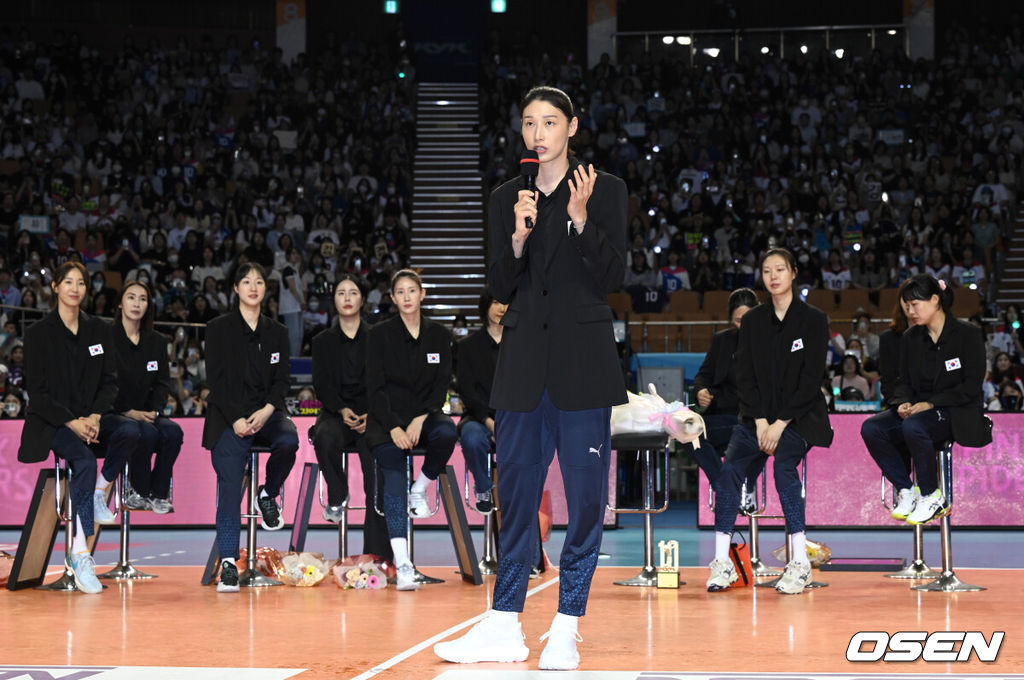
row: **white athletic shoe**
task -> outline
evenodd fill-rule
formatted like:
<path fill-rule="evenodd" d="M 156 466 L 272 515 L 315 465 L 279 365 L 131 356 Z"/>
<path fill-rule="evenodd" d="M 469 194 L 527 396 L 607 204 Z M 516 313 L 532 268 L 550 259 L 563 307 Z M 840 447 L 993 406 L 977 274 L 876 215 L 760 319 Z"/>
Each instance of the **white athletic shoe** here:
<path fill-rule="evenodd" d="M 113 524 L 117 521 L 115 516 L 108 506 L 105 491 L 97 489 L 94 493 L 93 499 L 94 503 L 94 524 L 107 525 Z"/>
<path fill-rule="evenodd" d="M 914 488 L 902 489 L 898 491 L 898 501 L 891 513 L 891 517 L 898 520 L 906 520 L 908 516 L 912 513 L 920 497 L 918 489 Z"/>
<path fill-rule="evenodd" d="M 777 592 L 785 594 L 799 594 L 803 592 L 806 586 L 810 581 L 811 573 L 811 567 L 809 562 L 792 560 L 788 563 L 782 576 L 776 585 Z"/>
<path fill-rule="evenodd" d="M 437 643 L 433 648 L 436 655 L 447 661 L 456 663 L 499 662 L 512 663 L 526 661 L 530 650 L 525 646 L 521 625 L 518 621 L 513 622 L 502 616 L 496 616 L 491 613 L 475 625 L 465 634 L 457 639 Z"/>
<path fill-rule="evenodd" d="M 946 513 L 945 500 L 941 491 L 937 489 L 932 494 L 920 497 L 915 506 L 913 511 L 906 518 L 907 523 L 912 524 L 924 524 Z"/>
<path fill-rule="evenodd" d="M 547 644 L 541 654 L 538 667 L 542 670 L 574 670 L 579 667 L 580 656 L 576 646 L 576 642 L 582 642 L 582 638 L 578 632 L 566 626 L 553 624 L 546 634 L 541 636 L 541 640 L 548 640 Z"/>
<path fill-rule="evenodd" d="M 92 594 L 101 593 L 103 588 L 95 574 L 95 562 L 93 556 L 89 553 L 73 553 L 67 562 L 73 573 L 76 587 L 83 593 Z"/>
<path fill-rule="evenodd" d="M 424 518 L 430 516 L 430 510 L 427 502 L 426 493 L 410 490 L 408 497 L 408 513 L 410 517 L 417 518 Z"/>
<path fill-rule="evenodd" d="M 396 572 L 396 589 L 400 591 L 411 591 L 420 589 L 420 583 L 416 581 L 416 573 L 414 565 L 410 563 L 405 563 L 397 567 Z"/>
<path fill-rule="evenodd" d="M 710 564 L 711 574 L 706 583 L 707 591 L 711 592 L 715 592 L 727 589 L 730 585 L 738 580 L 738 575 L 731 560 L 714 559 Z"/>

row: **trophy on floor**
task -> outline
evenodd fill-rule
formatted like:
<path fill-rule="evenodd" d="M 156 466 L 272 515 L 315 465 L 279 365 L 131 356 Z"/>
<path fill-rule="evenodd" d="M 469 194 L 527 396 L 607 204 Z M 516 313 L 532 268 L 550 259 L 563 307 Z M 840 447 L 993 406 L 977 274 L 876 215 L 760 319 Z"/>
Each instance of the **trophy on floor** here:
<path fill-rule="evenodd" d="M 658 543 L 660 554 L 660 562 L 657 572 L 657 588 L 676 589 L 680 588 L 679 570 L 679 561 L 678 554 L 679 544 L 677 540 L 664 541 L 663 540 Z"/>

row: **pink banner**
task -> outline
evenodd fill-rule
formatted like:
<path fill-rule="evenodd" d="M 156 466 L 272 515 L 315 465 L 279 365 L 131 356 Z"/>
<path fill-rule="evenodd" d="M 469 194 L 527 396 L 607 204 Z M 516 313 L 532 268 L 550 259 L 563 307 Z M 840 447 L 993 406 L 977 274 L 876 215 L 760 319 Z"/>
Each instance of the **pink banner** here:
<path fill-rule="evenodd" d="M 165 516 L 144 512 L 133 513 L 132 525 L 214 525 L 216 480 L 208 451 L 201 446 L 203 418 L 181 418 L 176 420 L 183 429 L 184 439 L 182 450 L 174 469 L 173 489 L 175 513 Z M 22 527 L 40 469 L 52 467 L 52 458 L 44 463 L 28 465 L 16 461 L 23 420 L 0 420 L 0 526 Z M 307 432 L 316 420 L 312 417 L 294 417 L 299 434 L 300 445 L 295 466 L 285 485 L 284 518 L 290 524 L 294 518 L 296 497 L 304 462 L 316 462 L 313 446 L 307 441 Z M 557 458 L 552 464 L 547 478 L 546 489 L 550 492 L 554 524 L 563 525 L 567 523 L 567 510 Z M 349 475 L 350 505 L 363 507 L 362 476 L 357 455 L 349 455 Z M 456 470 L 460 491 L 464 489 L 465 467 L 460 448 L 457 444 L 450 463 Z M 311 525 L 325 525 L 318 501 L 314 498 L 310 519 Z M 434 517 L 417 521 L 417 525 L 446 524 L 445 512 L 441 508 Z M 352 510 L 349 515 L 351 524 L 363 524 L 363 511 Z M 481 516 L 467 508 L 467 520 L 474 526 L 482 524 Z M 610 497 L 614 500 L 614 474 L 609 482 Z M 613 513 L 606 513 L 606 524 L 613 524 L 615 520 Z M 261 458 L 261 480 L 266 457 Z"/>
<path fill-rule="evenodd" d="M 806 523 L 813 526 L 873 526 L 902 524 L 891 518 L 881 504 L 880 471 L 868 454 L 860 435 L 861 423 L 869 416 L 860 414 L 832 414 L 830 420 L 836 436 L 830 449 L 813 448 L 807 458 L 807 494 Z M 1015 511 L 1024 495 L 1024 458 L 1020 455 L 1024 437 L 1024 414 L 990 414 L 994 424 L 992 445 L 978 450 L 955 446 L 953 454 L 954 498 L 952 521 L 955 525 L 974 526 L 1020 526 L 1020 517 Z M 702 527 L 714 526 L 714 516 L 708 505 L 708 485 L 706 477 L 700 475 L 698 524 Z M 768 513 L 781 516 L 781 510 L 768 463 Z M 762 524 L 782 524 L 781 520 L 764 520 Z M 747 524 L 743 518 L 737 524 Z"/>

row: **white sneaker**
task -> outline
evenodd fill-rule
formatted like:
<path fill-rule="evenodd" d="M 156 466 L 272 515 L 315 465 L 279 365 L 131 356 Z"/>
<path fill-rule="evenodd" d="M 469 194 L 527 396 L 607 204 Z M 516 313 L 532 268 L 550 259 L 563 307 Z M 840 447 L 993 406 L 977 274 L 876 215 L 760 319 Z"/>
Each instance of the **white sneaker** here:
<path fill-rule="evenodd" d="M 913 511 L 906 518 L 907 523 L 912 524 L 924 524 L 939 516 L 946 514 L 947 510 L 944 508 L 945 500 L 940 490 L 936 489 L 933 493 L 926 496 L 921 496 L 917 502 Z"/>
<path fill-rule="evenodd" d="M 914 488 L 902 489 L 898 491 L 898 501 L 891 513 L 891 517 L 898 520 L 905 520 L 913 511 L 920 497 L 918 489 Z"/>
<path fill-rule="evenodd" d="M 738 580 L 738 575 L 731 560 L 714 559 L 710 564 L 711 574 L 706 583 L 707 591 L 711 592 L 715 592 L 727 589 L 730 585 Z"/>
<path fill-rule="evenodd" d="M 430 516 L 430 510 L 427 502 L 426 493 L 410 490 L 408 497 L 408 512 L 411 517 L 418 518 L 425 518 Z"/>
<path fill-rule="evenodd" d="M 396 589 L 399 591 L 411 591 L 420 589 L 420 583 L 416 581 L 416 573 L 414 565 L 410 563 L 405 563 L 397 567 L 396 574 Z"/>
<path fill-rule="evenodd" d="M 541 636 L 541 640 L 548 639 L 547 644 L 541 654 L 538 667 L 542 670 L 574 670 L 579 667 L 580 656 L 576 646 L 576 642 L 582 642 L 582 638 L 577 631 L 562 625 L 552 625 L 548 632 Z"/>
<path fill-rule="evenodd" d="M 792 560 L 786 566 L 785 571 L 776 585 L 777 592 L 785 594 L 798 594 L 803 592 L 806 585 L 810 582 L 811 568 L 809 562 Z"/>
<path fill-rule="evenodd" d="M 68 565 L 74 574 L 75 585 L 81 592 L 89 594 L 96 594 L 102 592 L 103 587 L 98 580 L 95 574 L 95 562 L 93 556 L 88 553 L 74 553 L 69 557 Z"/>
<path fill-rule="evenodd" d="M 433 648 L 436 655 L 447 661 L 455 663 L 499 662 L 512 663 L 526 661 L 530 650 L 525 646 L 521 625 L 518 621 L 512 622 L 503 617 L 491 614 L 480 621 L 463 636 L 453 640 L 437 643 Z"/>
<path fill-rule="evenodd" d="M 108 506 L 106 498 L 106 492 L 102 490 L 95 490 L 93 499 L 94 503 L 94 524 L 108 525 L 116 523 L 115 516 Z"/>

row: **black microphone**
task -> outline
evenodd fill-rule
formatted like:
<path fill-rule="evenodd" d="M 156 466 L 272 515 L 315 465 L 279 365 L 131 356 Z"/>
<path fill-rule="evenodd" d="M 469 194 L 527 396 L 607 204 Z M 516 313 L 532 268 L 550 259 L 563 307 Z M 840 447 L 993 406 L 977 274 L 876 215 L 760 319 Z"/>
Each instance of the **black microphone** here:
<path fill-rule="evenodd" d="M 539 157 L 536 151 L 528 149 L 523 152 L 520 163 L 521 175 L 524 180 L 526 189 L 532 192 L 536 191 L 536 178 L 539 172 Z M 534 225 L 532 218 L 526 216 L 525 225 L 527 229 L 532 229 Z"/>

